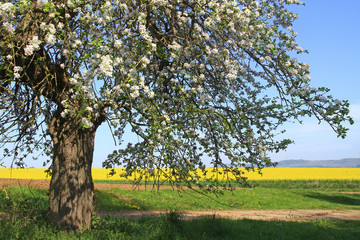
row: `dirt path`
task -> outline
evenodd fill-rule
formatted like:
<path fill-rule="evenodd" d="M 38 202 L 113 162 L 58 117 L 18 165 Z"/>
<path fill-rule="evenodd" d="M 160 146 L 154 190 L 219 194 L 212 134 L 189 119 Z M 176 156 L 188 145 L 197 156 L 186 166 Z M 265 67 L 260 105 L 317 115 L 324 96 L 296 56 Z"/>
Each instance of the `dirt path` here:
<path fill-rule="evenodd" d="M 360 210 L 334 210 L 312 209 L 280 209 L 275 210 L 219 210 L 197 211 L 181 211 L 177 212 L 182 216 L 183 219 L 192 219 L 202 217 L 214 217 L 236 219 L 243 219 L 264 220 L 271 221 L 269 220 L 290 221 L 304 221 L 329 219 L 332 220 L 353 220 L 360 221 Z M 49 188 L 49 181 L 43 180 L 10 179 L 0 178 L 0 186 L 11 186 L 15 185 L 28 186 L 40 188 Z M 121 211 L 113 212 L 115 211 L 107 212 L 103 211 L 98 213 L 99 216 L 112 215 L 138 218 L 142 216 L 155 216 L 166 213 L 165 211 Z M 127 184 L 111 184 L 95 183 L 95 189 L 110 189 L 108 188 L 134 189 L 133 185 Z M 360 194 L 359 192 L 343 192 L 347 194 Z M 135 188 L 136 189 L 145 189 L 145 186 L 140 186 Z M 171 186 L 161 186 L 162 189 L 167 188 L 171 188 Z M 152 188 L 152 186 L 147 186 L 148 190 Z"/>
<path fill-rule="evenodd" d="M 334 210 L 312 209 L 277 209 L 275 210 L 219 210 L 197 211 L 178 211 L 182 219 L 189 220 L 202 217 L 208 217 L 227 218 L 237 220 L 246 219 L 272 221 L 276 220 L 279 221 L 300 221 L 323 220 L 327 219 L 330 220 L 345 220 L 360 221 L 360 210 Z M 167 213 L 164 211 L 118 211 L 104 212 L 106 211 L 97 213 L 100 216 L 112 215 L 135 218 L 139 218 L 142 216 L 156 216 Z"/>

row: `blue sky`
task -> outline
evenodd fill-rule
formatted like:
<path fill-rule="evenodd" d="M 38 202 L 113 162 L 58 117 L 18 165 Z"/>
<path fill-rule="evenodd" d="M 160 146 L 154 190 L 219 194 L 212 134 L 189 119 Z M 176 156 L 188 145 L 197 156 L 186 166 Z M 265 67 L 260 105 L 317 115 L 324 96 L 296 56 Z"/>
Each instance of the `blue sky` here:
<path fill-rule="evenodd" d="M 360 8 L 360 0 L 306 0 L 306 6 L 298 6 L 293 8 L 299 15 L 299 19 L 295 22 L 294 30 L 298 32 L 297 42 L 304 48 L 308 50 L 309 54 L 300 56 L 299 59 L 310 64 L 313 87 L 325 86 L 331 88 L 331 94 L 336 98 L 349 100 L 351 107 L 351 113 L 356 123 L 350 127 L 347 139 L 339 139 L 329 126 L 325 123 L 318 125 L 316 119 L 306 119 L 303 125 L 290 123 L 283 126 L 288 131 L 282 137 L 293 139 L 296 143 L 289 147 L 287 151 L 269 155 L 275 161 L 294 159 L 321 160 L 360 157 L 360 60 L 360 16 L 358 12 Z M 105 123 L 98 130 L 96 137 L 93 167 L 97 168 L 102 166 L 103 159 L 116 148 Z M 27 163 L 29 167 L 42 167 L 42 160 L 34 161 L 29 160 Z M 133 140 L 137 138 L 128 136 Z"/>
<path fill-rule="evenodd" d="M 309 54 L 300 57 L 301 60 L 310 64 L 311 68 L 312 85 L 316 87 L 321 86 L 329 87 L 333 96 L 340 99 L 347 99 L 350 103 L 350 113 L 355 120 L 355 124 L 350 126 L 350 130 L 346 139 L 339 139 L 327 124 L 324 123 L 319 125 L 315 119 L 307 119 L 303 125 L 295 124 L 286 124 L 287 133 L 284 136 L 294 140 L 295 144 L 291 145 L 286 152 L 270 155 L 274 161 L 293 159 L 322 160 L 329 159 L 338 159 L 352 157 L 360 157 L 360 61 L 358 60 L 360 53 L 360 17 L 358 10 L 360 7 L 360 1 L 356 0 L 346 0 L 342 1 L 330 0 L 307 0 L 305 7 L 295 7 L 295 12 L 299 13 L 299 19 L 294 23 L 294 28 L 298 33 L 297 41 L 303 48 L 308 50 Z"/>

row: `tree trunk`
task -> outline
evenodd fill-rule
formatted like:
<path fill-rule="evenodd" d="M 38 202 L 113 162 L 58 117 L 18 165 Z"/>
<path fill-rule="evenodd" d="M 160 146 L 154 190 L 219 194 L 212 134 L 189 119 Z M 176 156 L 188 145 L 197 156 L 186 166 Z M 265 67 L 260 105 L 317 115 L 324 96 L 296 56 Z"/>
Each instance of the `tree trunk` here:
<path fill-rule="evenodd" d="M 49 127 L 49 131 L 54 143 L 54 147 L 52 169 L 52 175 L 49 192 L 49 219 L 58 223 L 63 229 L 72 230 L 90 229 L 92 216 L 94 208 L 94 189 L 91 171 L 93 157 L 95 133 L 97 126 L 90 129 L 81 129 L 72 123 L 67 122 L 60 118 L 54 118 Z"/>

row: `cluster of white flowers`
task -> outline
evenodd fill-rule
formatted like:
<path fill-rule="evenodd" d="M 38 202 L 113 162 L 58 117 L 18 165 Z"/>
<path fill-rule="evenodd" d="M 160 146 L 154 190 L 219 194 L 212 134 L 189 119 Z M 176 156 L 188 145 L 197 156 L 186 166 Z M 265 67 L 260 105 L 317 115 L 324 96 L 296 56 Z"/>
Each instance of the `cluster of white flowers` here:
<path fill-rule="evenodd" d="M 45 40 L 47 43 L 52 45 L 55 44 L 56 40 L 56 36 L 52 34 L 48 34 L 45 36 Z"/>
<path fill-rule="evenodd" d="M 9 23 L 11 22 L 6 22 L 6 20 L 3 24 L 4 30 L 5 28 L 8 32 L 13 33 L 14 33 L 15 29 L 13 25 L 14 24 Z"/>
<path fill-rule="evenodd" d="M 24 48 L 24 52 L 25 56 L 31 56 L 34 52 L 35 51 L 39 50 L 40 49 L 40 45 L 42 42 L 43 41 L 39 40 L 39 37 L 37 36 L 33 36 L 31 40 L 30 40 L 28 45 Z"/>
<path fill-rule="evenodd" d="M 14 78 L 17 79 L 19 79 L 21 77 L 20 72 L 23 71 L 23 68 L 19 66 L 15 66 L 13 69 Z"/>
<path fill-rule="evenodd" d="M 148 32 L 145 23 L 146 25 L 145 17 L 146 19 L 146 14 L 144 13 L 139 13 L 138 20 L 139 27 L 139 31 L 141 35 L 147 42 L 151 44 L 153 42 L 153 38 L 150 36 Z"/>
<path fill-rule="evenodd" d="M 121 48 L 123 44 L 121 40 L 120 39 L 116 39 L 114 42 L 114 47 L 118 49 L 120 49 Z"/>
<path fill-rule="evenodd" d="M 131 93 L 130 94 L 131 98 L 135 99 L 136 98 L 140 95 L 139 89 L 140 89 L 138 85 L 133 85 L 133 87 L 132 85 L 130 89 Z"/>
<path fill-rule="evenodd" d="M 68 109 L 64 109 L 66 110 L 63 110 L 60 114 L 61 117 L 65 119 L 71 111 Z"/>
<path fill-rule="evenodd" d="M 148 86 L 145 86 L 144 89 L 145 93 L 147 94 L 149 98 L 154 98 L 155 94 L 154 92 L 150 90 Z"/>
<path fill-rule="evenodd" d="M 269 56 L 265 56 L 264 58 L 262 57 L 260 58 L 260 62 L 262 59 L 262 63 L 264 61 L 271 62 L 272 60 L 273 59 Z"/>
<path fill-rule="evenodd" d="M 83 117 L 81 122 L 82 126 L 88 128 L 92 128 L 94 125 L 92 122 L 87 119 L 88 118 Z"/>
<path fill-rule="evenodd" d="M 76 77 L 71 77 L 69 80 L 70 83 L 74 85 L 77 85 L 78 83 L 78 79 L 74 78 Z"/>
<path fill-rule="evenodd" d="M 71 45 L 72 48 L 76 48 L 82 45 L 82 41 L 80 39 L 76 39 Z"/>
<path fill-rule="evenodd" d="M 45 32 L 47 33 L 45 37 L 46 44 L 47 43 L 51 45 L 55 44 L 55 43 L 57 39 L 55 35 L 56 31 L 55 25 L 52 23 L 48 24 L 44 22 L 43 21 L 40 25 L 40 29 Z M 59 24 L 61 30 L 63 24 Z"/>
<path fill-rule="evenodd" d="M 14 15 L 12 11 L 13 5 L 12 3 L 0 3 L 0 19 L 1 19 L 3 23 L 2 26 L 10 33 L 14 33 L 15 28 L 14 27 L 11 21 L 14 17 Z"/>
<path fill-rule="evenodd" d="M 101 73 L 108 77 L 112 77 L 113 75 L 113 62 L 110 56 L 111 55 L 104 55 L 106 56 L 101 56 L 101 62 L 99 66 L 100 70 Z"/>
<path fill-rule="evenodd" d="M 182 47 L 180 44 L 175 41 L 173 41 L 172 44 L 169 44 L 168 47 L 174 51 L 178 52 L 179 51 L 183 48 Z"/>
<path fill-rule="evenodd" d="M 156 6 L 165 6 L 170 4 L 168 0 L 153 0 L 152 3 Z"/>
<path fill-rule="evenodd" d="M 226 68 L 228 72 L 226 76 L 228 80 L 232 81 L 236 79 L 237 76 L 239 71 L 239 67 L 237 63 L 234 61 L 228 59 L 224 61 L 225 68 Z"/>
<path fill-rule="evenodd" d="M 13 8 L 13 4 L 9 2 L 7 3 L 0 3 L 0 14 L 4 19 L 7 16 L 14 16 L 12 12 L 11 13 L 12 6 Z"/>

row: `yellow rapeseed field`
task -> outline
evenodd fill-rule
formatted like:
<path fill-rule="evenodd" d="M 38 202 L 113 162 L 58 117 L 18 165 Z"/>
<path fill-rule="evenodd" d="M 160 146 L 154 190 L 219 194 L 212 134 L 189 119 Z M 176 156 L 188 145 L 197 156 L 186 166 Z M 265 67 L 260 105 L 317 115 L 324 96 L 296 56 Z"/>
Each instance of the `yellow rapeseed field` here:
<path fill-rule="evenodd" d="M 248 172 L 244 175 L 250 180 L 326 180 L 330 179 L 335 180 L 360 180 L 360 168 L 266 168 L 262 170 L 263 175 L 260 175 L 256 172 Z M 27 179 L 45 179 L 50 180 L 50 176 L 45 172 L 46 169 L 31 168 L 25 169 L 18 169 L 0 168 L 0 178 Z M 123 169 L 115 169 L 116 173 L 114 176 L 109 176 L 109 170 L 96 168 L 92 170 L 93 178 L 95 180 L 125 180 L 125 178 L 118 175 L 125 172 Z M 209 174 L 213 174 L 210 168 L 209 170 Z"/>

